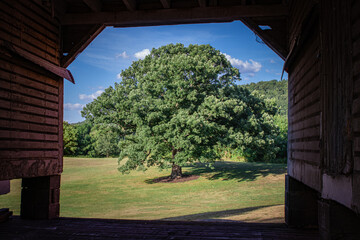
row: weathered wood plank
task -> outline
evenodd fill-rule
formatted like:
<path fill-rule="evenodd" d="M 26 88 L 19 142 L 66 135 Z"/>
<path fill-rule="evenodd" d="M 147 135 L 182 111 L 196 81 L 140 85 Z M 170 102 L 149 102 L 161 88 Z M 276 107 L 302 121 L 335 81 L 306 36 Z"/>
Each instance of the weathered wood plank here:
<path fill-rule="evenodd" d="M 54 33 L 47 30 L 44 26 L 40 24 L 35 22 L 29 17 L 20 13 L 13 5 L 8 3 L 9 2 L 0 1 L 0 13 L 5 13 L 12 17 L 14 21 L 22 27 L 26 32 L 26 29 L 31 29 L 41 35 L 50 42 L 57 43 L 59 38 L 58 33 Z"/>
<path fill-rule="evenodd" d="M 42 150 L 44 151 L 38 150 L 34 150 L 32 151 L 28 150 L 24 151 L 12 150 L 4 150 L 0 151 L 0 158 L 12 159 L 29 158 L 33 159 L 36 158 L 55 158 L 57 159 L 59 155 L 59 153 L 56 149 L 55 151 L 49 150 Z"/>
<path fill-rule="evenodd" d="M 17 131 L 21 130 L 26 131 L 44 133 L 48 133 L 57 134 L 59 130 L 57 126 L 48 126 L 43 124 L 29 123 L 30 122 L 15 121 L 7 119 L 1 119 L 0 117 L 0 127 L 10 131 Z"/>
<path fill-rule="evenodd" d="M 288 130 L 291 132 L 296 131 L 312 127 L 315 127 L 320 126 L 320 114 L 316 115 L 309 118 L 301 119 L 300 121 L 296 122 L 290 122 L 289 125 L 291 125 L 291 129 Z"/>
<path fill-rule="evenodd" d="M 63 151 L 64 147 L 63 140 L 63 115 L 64 111 L 63 107 L 64 99 L 64 81 L 63 79 L 59 79 L 59 86 L 58 90 L 59 90 L 58 94 L 59 98 L 58 113 L 59 113 L 58 118 L 58 138 L 59 136 L 58 143 L 58 150 L 59 154 L 58 159 L 58 169 L 61 173 L 63 170 Z"/>
<path fill-rule="evenodd" d="M 294 159 L 302 161 L 306 161 L 308 163 L 310 162 L 318 165 L 319 163 L 320 165 L 320 152 L 305 152 L 295 151 L 291 151 L 290 156 L 291 154 L 291 159 Z"/>
<path fill-rule="evenodd" d="M 0 139 L 0 149 L 10 149 L 8 150 L 15 149 L 23 150 L 26 149 L 36 149 L 36 150 L 40 149 L 44 150 L 47 149 L 58 150 L 58 142 L 54 142 L 46 141 L 47 142 L 39 141 L 20 141 L 16 139 L 12 139 L 10 140 L 8 139 L 4 140 Z"/>
<path fill-rule="evenodd" d="M 62 21 L 62 25 L 87 24 L 100 24 L 111 25 L 120 27 L 135 26 L 164 25 L 187 23 L 218 21 L 229 21 L 238 20 L 244 17 L 273 16 L 285 16 L 289 13 L 287 7 L 280 5 L 268 5 L 264 6 L 260 5 L 244 5 L 246 6 L 217 7 L 181 9 L 163 9 L 150 11 L 142 10 L 136 11 L 108 12 L 73 14 L 69 14 L 65 15 Z"/>
<path fill-rule="evenodd" d="M 57 96 L 43 92 L 42 91 L 31 88 L 26 87 L 23 85 L 17 83 L 5 81 L 4 80 L 0 78 L 0 89 L 3 89 L 7 91 L 11 91 L 15 94 L 19 94 L 31 97 L 45 101 L 48 105 L 58 104 L 58 96 Z M 0 73 L 1 75 L 1 70 Z"/>
<path fill-rule="evenodd" d="M 319 102 L 316 98 L 313 102 L 309 101 L 309 105 L 301 106 L 302 107 L 296 110 L 298 111 L 289 110 L 289 115 L 290 121 L 296 121 L 310 115 L 312 116 L 312 115 L 320 112 L 321 111 L 320 104 L 320 100 Z"/>
<path fill-rule="evenodd" d="M 37 157 L 36 160 L 33 157 L 18 159 L 0 158 L 0 169 L 3 169 L 0 172 L 0 179 L 5 180 L 17 178 L 27 178 L 43 176 L 56 175 L 60 174 L 58 159 L 56 158 L 41 158 Z"/>
<path fill-rule="evenodd" d="M 335 176 L 342 174 L 349 174 L 351 170 L 348 166 L 353 166 L 352 151 L 352 146 L 351 135 L 347 125 L 351 120 L 351 101 L 353 97 L 353 78 L 352 71 L 353 67 L 352 56 L 351 15 L 351 10 L 350 1 L 326 0 L 320 0 L 320 16 L 322 16 L 320 20 L 321 44 L 321 59 L 322 105 L 322 116 L 323 120 L 322 125 L 323 141 L 324 145 L 322 149 L 323 160 L 323 166 L 329 175 Z"/>
<path fill-rule="evenodd" d="M 317 230 L 301 230 L 294 228 L 287 228 L 285 224 L 276 224 L 228 222 L 206 222 L 152 221 L 130 220 L 89 219 L 61 218 L 56 220 L 36 221 L 25 221 L 15 217 L 12 221 L 0 225 L 0 231 L 3 231 L 5 236 L 11 239 L 17 237 L 15 233 L 20 234 L 25 237 L 30 236 L 36 236 L 38 240 L 49 239 L 94 239 L 144 239 L 144 235 L 148 239 L 214 239 L 258 239 L 260 235 L 262 239 L 294 239 L 292 240 L 306 239 L 310 240 L 319 238 Z"/>
<path fill-rule="evenodd" d="M 33 132 L 20 131 L 16 131 L 5 129 L 6 130 L 0 129 L 0 138 L 5 139 L 19 140 L 20 139 L 24 140 L 45 141 L 58 141 L 59 139 L 58 135 L 56 134 L 43 133 Z M 2 148 L 1 145 L 0 148 Z"/>
<path fill-rule="evenodd" d="M 43 59 L 55 64 L 59 64 L 59 59 L 52 55 L 46 51 L 43 51 L 36 47 L 35 47 L 27 42 L 26 41 L 22 41 L 22 39 L 7 32 L 0 28 L 0 33 L 1 39 L 2 39 L 20 48 L 24 49 L 29 52 Z"/>
<path fill-rule="evenodd" d="M 289 114 L 291 112 L 290 116 L 294 115 L 300 112 L 301 111 L 306 111 L 305 109 L 313 104 L 319 103 L 320 105 L 320 90 L 318 87 L 314 92 L 312 89 L 308 89 L 308 91 L 307 92 L 303 92 L 303 94 L 310 94 L 306 96 L 303 96 L 299 95 L 295 96 L 295 103 L 296 104 L 292 105 L 291 110 L 289 110 Z"/>
<path fill-rule="evenodd" d="M 3 109 L 0 108 L 0 116 L 4 119 L 15 120 L 33 123 L 40 123 L 49 125 L 58 126 L 58 120 L 57 118 L 53 118 L 42 116 L 33 115 L 28 113 L 18 112 L 11 111 Z"/>
<path fill-rule="evenodd" d="M 23 113 L 27 113 L 38 116 L 38 115 L 43 116 L 55 118 L 59 117 L 58 116 L 57 108 L 56 111 L 38 107 L 30 105 L 27 104 L 22 101 L 24 99 L 17 99 L 21 101 L 19 102 L 14 102 L 15 98 L 12 98 L 11 94 L 9 92 L 8 100 L 2 99 L 0 97 L 0 107 L 3 109 L 7 109 L 11 111 L 18 111 Z M 5 96 L 1 96 L 5 98 L 7 97 Z"/>
<path fill-rule="evenodd" d="M 41 86 L 40 90 L 44 89 L 44 90 L 57 96 L 57 91 L 59 83 L 58 81 L 47 76 L 41 73 L 36 71 L 37 64 L 35 67 L 32 63 L 30 67 L 29 65 L 25 65 L 16 64 L 16 62 L 9 62 L 14 59 L 7 59 L 0 56 L 0 70 L 3 70 L 1 77 L 4 79 L 18 82 L 19 83 L 25 82 L 27 78 L 28 79 L 40 83 L 48 85 L 50 87 Z M 40 85 L 31 84 L 30 82 L 26 82 L 25 86 L 29 86 L 33 87 L 40 86 Z M 11 75 L 6 74 L 10 73 Z M 42 70 L 45 71 L 47 70 Z"/>
<path fill-rule="evenodd" d="M 360 97 L 357 98 L 353 100 L 352 109 L 352 114 L 355 115 L 359 115 L 360 113 Z"/>
<path fill-rule="evenodd" d="M 30 104 L 34 106 L 43 108 L 51 110 L 55 110 L 58 111 L 58 104 L 53 102 L 51 102 L 44 100 L 16 93 L 7 91 L 0 88 L 0 98 L 7 99 L 11 101 L 13 101 L 14 104 L 21 102 L 26 104 Z M 2 82 L 3 81 L 0 81 L 0 85 Z"/>
<path fill-rule="evenodd" d="M 309 138 L 313 139 L 315 138 L 319 139 L 320 137 L 320 126 L 316 126 L 316 127 L 309 128 L 291 132 L 291 137 L 288 139 L 291 141 L 296 140 L 300 140 L 305 138 Z"/>
<path fill-rule="evenodd" d="M 48 12 L 46 12 L 35 3 L 31 1 L 27 0 L 19 0 L 15 3 L 13 3 L 15 8 L 24 15 L 29 17 L 34 22 L 36 22 L 43 26 L 49 31 L 55 34 L 59 34 L 59 26 Z"/>
<path fill-rule="evenodd" d="M 320 151 L 320 142 L 319 140 L 317 141 L 304 141 L 288 143 L 289 144 L 291 145 L 291 151 L 297 151 L 301 150 L 302 151 L 307 150 L 316 151 Z"/>
<path fill-rule="evenodd" d="M 289 101 L 293 102 L 293 104 L 296 104 L 299 100 L 307 95 L 311 92 L 319 88 L 320 86 L 320 78 L 318 69 L 315 67 L 308 71 L 306 75 L 304 75 L 303 81 L 301 81 L 290 90 L 291 96 L 289 96 Z"/>
<path fill-rule="evenodd" d="M 28 43 L 30 45 L 42 52 L 45 52 L 50 56 L 57 58 L 59 57 L 58 49 L 54 48 L 43 42 L 38 40 L 37 38 L 34 38 L 34 36 L 29 34 L 20 27 L 22 26 L 17 26 L 11 25 L 11 23 L 3 21 L 0 21 L 0 28 L 8 34 L 14 38 L 16 38 L 20 40 L 20 41 L 24 41 Z M 10 40 L 8 39 L 3 38 L 8 41 Z"/>

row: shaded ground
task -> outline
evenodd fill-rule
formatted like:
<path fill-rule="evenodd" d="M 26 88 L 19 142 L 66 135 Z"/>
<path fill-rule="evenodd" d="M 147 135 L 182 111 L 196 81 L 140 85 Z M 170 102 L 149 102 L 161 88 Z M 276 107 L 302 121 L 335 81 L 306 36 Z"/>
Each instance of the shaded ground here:
<path fill-rule="evenodd" d="M 201 176 L 197 175 L 183 175 L 183 177 L 179 178 L 174 178 L 174 179 L 169 176 L 162 177 L 158 178 L 145 180 L 145 182 L 150 184 L 155 183 L 176 183 L 190 181 L 198 179 Z"/>
<path fill-rule="evenodd" d="M 248 181 L 253 181 L 260 177 L 265 177 L 271 175 L 286 174 L 286 167 L 284 167 L 284 164 L 258 163 L 233 162 L 229 161 L 219 161 L 214 163 L 212 168 L 202 163 L 196 163 L 189 166 L 191 170 L 186 173 L 193 175 L 200 175 L 204 176 L 209 180 L 227 180 Z"/>
<path fill-rule="evenodd" d="M 187 215 L 168 218 L 165 218 L 161 220 L 178 221 L 201 221 L 224 222 L 232 222 L 236 221 L 249 222 L 275 223 L 284 223 L 284 205 L 276 205 L 274 206 L 261 206 L 244 208 L 238 209 L 234 209 L 222 211 L 208 212 L 204 213 Z"/>

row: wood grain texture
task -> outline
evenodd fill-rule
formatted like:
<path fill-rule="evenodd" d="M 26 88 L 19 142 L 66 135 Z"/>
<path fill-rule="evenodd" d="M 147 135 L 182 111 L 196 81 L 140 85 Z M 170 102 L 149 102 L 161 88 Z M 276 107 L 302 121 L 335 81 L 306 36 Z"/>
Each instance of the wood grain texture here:
<path fill-rule="evenodd" d="M 351 15 L 350 1 L 328 0 L 319 1 L 321 6 L 320 16 L 321 46 L 321 68 L 322 110 L 323 154 L 323 165 L 325 172 L 329 175 L 335 176 L 341 174 L 351 174 L 353 162 L 352 141 L 352 133 L 351 124 L 352 118 L 351 109 L 353 98 L 353 79 L 352 70 L 353 66 L 352 62 Z"/>
<path fill-rule="evenodd" d="M 63 119 L 62 115 L 63 107 L 63 80 L 53 74 L 20 56 L 10 52 L 1 45 L 0 50 L 0 168 L 0 180 L 8 179 L 54 175 L 60 174 L 62 170 L 62 133 L 60 134 Z M 25 1 L 21 0 L 15 1 L 6 0 L 0 2 L 0 43 L 8 42 L 42 59 L 58 66 L 60 62 L 59 55 L 60 29 L 52 15 L 52 10 L 43 5 L 43 1 L 33 0 Z"/>
<path fill-rule="evenodd" d="M 319 235 L 317 229 L 304 229 L 288 228 L 285 224 L 263 223 L 207 222 L 154 221 L 128 220 L 92 219 L 61 218 L 56 220 L 23 221 L 15 216 L 12 221 L 9 221 L 0 225 L 0 231 L 6 239 L 17 239 L 20 233 L 25 238 L 35 238 L 39 240 L 52 239 L 56 240 L 65 239 L 72 239 L 76 240 L 85 239 L 103 240 L 110 239 L 183 239 L 185 240 L 196 239 L 202 240 L 207 239 L 223 239 L 221 240 L 234 239 L 275 239 L 312 240 L 319 239 Z"/>

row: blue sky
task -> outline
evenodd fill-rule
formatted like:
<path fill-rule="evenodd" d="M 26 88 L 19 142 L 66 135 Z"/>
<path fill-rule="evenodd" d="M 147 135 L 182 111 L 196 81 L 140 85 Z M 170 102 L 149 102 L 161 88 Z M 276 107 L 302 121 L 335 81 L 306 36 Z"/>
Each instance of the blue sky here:
<path fill-rule="evenodd" d="M 101 94 L 103 90 L 117 82 L 121 81 L 118 76 L 120 72 L 130 66 L 132 62 L 144 57 L 150 52 L 152 48 L 157 48 L 164 45 L 172 43 L 181 43 L 186 46 L 190 44 L 209 44 L 224 53 L 233 66 L 239 68 L 242 80 L 238 84 L 244 84 L 252 82 L 265 81 L 276 79 L 280 80 L 283 64 L 283 60 L 264 44 L 259 42 L 253 32 L 250 30 L 239 21 L 229 23 L 200 24 L 186 25 L 130 28 L 106 28 L 77 58 L 68 68 L 72 73 L 76 81 L 75 85 L 65 80 L 64 101 L 64 120 L 69 122 L 74 123 L 84 120 L 81 116 L 80 112 L 85 105 Z"/>

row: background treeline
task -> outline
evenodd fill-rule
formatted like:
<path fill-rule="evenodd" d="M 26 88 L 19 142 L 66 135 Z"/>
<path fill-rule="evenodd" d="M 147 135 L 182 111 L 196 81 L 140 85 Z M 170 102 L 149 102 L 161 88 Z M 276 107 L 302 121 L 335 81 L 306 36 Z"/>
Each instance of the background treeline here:
<path fill-rule="evenodd" d="M 85 120 L 85 121 L 73 124 L 70 124 L 64 121 L 64 156 L 71 156 L 104 157 L 118 157 L 120 151 L 119 150 L 118 143 L 120 139 L 118 134 L 105 125 L 94 125 L 90 122 Z M 278 133 L 274 138 L 276 146 L 280 148 L 276 157 L 272 162 L 286 162 L 287 144 L 287 130 L 288 126 L 287 119 L 287 115 L 288 109 L 287 104 L 287 80 L 277 81 L 276 79 L 271 81 L 266 81 L 244 85 L 242 86 L 252 92 L 256 91 L 260 95 L 274 102 L 278 108 L 278 112 L 274 117 L 274 122 L 278 128 Z M 224 158 L 229 158 L 233 160 L 242 160 L 244 159 L 240 150 L 222 149 L 222 151 Z"/>

